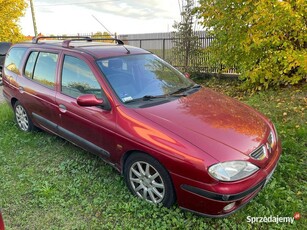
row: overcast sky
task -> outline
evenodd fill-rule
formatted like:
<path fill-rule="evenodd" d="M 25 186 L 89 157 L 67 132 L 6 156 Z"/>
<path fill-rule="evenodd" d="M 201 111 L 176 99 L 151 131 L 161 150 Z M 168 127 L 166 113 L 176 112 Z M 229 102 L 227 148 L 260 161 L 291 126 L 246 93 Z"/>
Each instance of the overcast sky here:
<path fill-rule="evenodd" d="M 180 21 L 180 10 L 178 0 L 33 0 L 35 12 L 37 28 L 38 33 L 46 35 L 75 35 L 78 33 L 93 33 L 106 31 L 105 26 L 111 33 L 124 34 L 140 33 L 163 32 L 173 31 L 172 25 L 176 21 Z M 33 36 L 34 32 L 30 7 L 30 3 L 24 17 L 20 19 L 20 24 L 23 34 Z"/>

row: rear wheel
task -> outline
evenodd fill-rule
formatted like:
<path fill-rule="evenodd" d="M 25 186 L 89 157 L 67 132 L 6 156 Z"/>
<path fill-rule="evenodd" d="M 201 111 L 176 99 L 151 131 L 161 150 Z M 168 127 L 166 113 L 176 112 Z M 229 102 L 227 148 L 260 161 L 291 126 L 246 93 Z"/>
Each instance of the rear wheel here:
<path fill-rule="evenodd" d="M 127 160 L 125 164 L 124 174 L 125 180 L 130 191 L 135 195 L 151 203 L 158 204 L 162 204 L 166 207 L 169 207 L 174 204 L 175 200 L 175 194 L 172 182 L 170 176 L 166 170 L 157 160 L 150 156 L 143 153 L 135 153 L 130 156 Z"/>
<path fill-rule="evenodd" d="M 14 106 L 14 112 L 16 121 L 18 126 L 22 131 L 29 132 L 33 130 L 34 128 L 34 126 L 25 108 L 17 101 Z"/>

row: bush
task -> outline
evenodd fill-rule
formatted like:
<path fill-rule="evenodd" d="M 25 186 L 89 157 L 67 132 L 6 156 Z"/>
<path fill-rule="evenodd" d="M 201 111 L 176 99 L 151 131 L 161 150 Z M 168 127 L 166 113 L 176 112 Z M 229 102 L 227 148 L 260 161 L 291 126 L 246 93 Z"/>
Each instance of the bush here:
<path fill-rule="evenodd" d="M 257 89 L 268 88 L 272 86 L 288 85 L 289 84 L 293 85 L 307 80 L 307 71 L 306 52 L 307 44 L 306 21 L 304 17 L 307 6 L 307 2 L 302 0 L 284 1 L 262 1 L 258 0 L 254 1 L 239 0 L 237 1 L 227 0 L 223 1 L 207 0 L 200 0 L 200 5 L 197 10 L 198 17 L 202 20 L 202 24 L 215 39 L 212 44 L 211 49 L 214 55 L 214 59 L 221 60 L 227 66 L 237 66 L 242 78 L 246 80 L 247 85 Z"/>

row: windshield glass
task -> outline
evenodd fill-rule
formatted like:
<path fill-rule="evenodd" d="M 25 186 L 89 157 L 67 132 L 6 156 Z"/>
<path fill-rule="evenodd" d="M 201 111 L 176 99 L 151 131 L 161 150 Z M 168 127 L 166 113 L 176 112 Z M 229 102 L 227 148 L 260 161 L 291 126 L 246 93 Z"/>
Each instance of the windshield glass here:
<path fill-rule="evenodd" d="M 170 95 L 188 88 L 193 86 L 196 84 L 188 79 L 181 73 L 163 60 L 152 54 L 146 54 L 142 55 L 134 55 L 112 58 L 99 60 L 98 64 L 101 70 L 104 74 L 115 92 L 122 102 L 126 103 L 143 98 L 152 98 Z"/>

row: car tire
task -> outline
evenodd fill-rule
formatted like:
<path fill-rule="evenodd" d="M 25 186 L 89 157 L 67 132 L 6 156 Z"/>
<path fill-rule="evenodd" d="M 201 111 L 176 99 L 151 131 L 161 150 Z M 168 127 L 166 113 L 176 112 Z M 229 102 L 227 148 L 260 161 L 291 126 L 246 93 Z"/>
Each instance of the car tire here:
<path fill-rule="evenodd" d="M 16 123 L 17 121 L 18 128 L 25 132 L 29 132 L 33 130 L 34 128 L 34 126 L 32 122 L 30 117 L 29 117 L 28 113 L 24 107 L 17 101 L 14 106 L 14 112 Z"/>
<path fill-rule="evenodd" d="M 173 205 L 176 199 L 175 192 L 173 186 L 172 181 L 168 172 L 157 160 L 150 156 L 146 154 L 137 152 L 129 156 L 125 163 L 124 171 L 124 175 L 125 181 L 130 191 L 135 195 L 151 203 L 157 204 L 161 204 L 166 207 L 169 207 Z"/>

